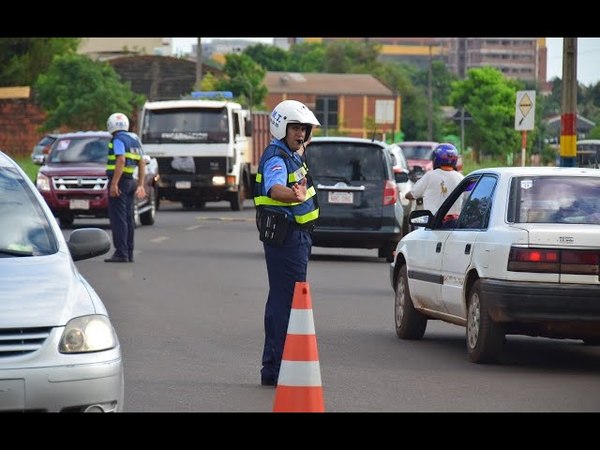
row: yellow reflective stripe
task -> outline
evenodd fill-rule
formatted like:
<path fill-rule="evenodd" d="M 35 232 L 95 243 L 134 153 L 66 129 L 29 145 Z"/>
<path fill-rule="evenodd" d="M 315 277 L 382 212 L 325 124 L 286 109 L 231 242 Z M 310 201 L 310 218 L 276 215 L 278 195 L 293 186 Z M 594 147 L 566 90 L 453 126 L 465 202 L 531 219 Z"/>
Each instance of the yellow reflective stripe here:
<path fill-rule="evenodd" d="M 123 155 L 125 155 L 125 157 L 136 161 L 141 159 L 141 156 L 142 155 L 133 153 L 127 152 Z"/>
<path fill-rule="evenodd" d="M 262 181 L 262 173 L 257 173 L 256 176 L 255 180 L 257 183 L 261 183 Z"/>
<path fill-rule="evenodd" d="M 133 174 L 134 172 L 136 167 L 132 166 L 124 166 L 123 168 L 123 172 L 129 174 Z"/>
<path fill-rule="evenodd" d="M 113 161 L 116 160 L 116 156 L 114 155 L 108 155 L 108 159 L 109 161 Z"/>
<path fill-rule="evenodd" d="M 254 198 L 255 204 L 257 206 L 261 205 L 284 206 L 294 206 L 302 204 L 305 201 L 316 195 L 316 192 L 313 185 L 307 190 L 307 194 L 305 200 L 301 202 L 292 202 L 288 203 L 279 201 L 271 198 L 267 196 L 258 196 Z"/>
<path fill-rule="evenodd" d="M 106 169 L 109 170 L 113 170 L 114 172 L 115 168 L 115 165 L 113 164 L 107 164 Z"/>
<path fill-rule="evenodd" d="M 300 216 L 295 216 L 295 218 L 296 222 L 300 224 L 304 224 L 308 222 L 316 220 L 319 216 L 319 209 L 316 209 L 304 215 Z"/>

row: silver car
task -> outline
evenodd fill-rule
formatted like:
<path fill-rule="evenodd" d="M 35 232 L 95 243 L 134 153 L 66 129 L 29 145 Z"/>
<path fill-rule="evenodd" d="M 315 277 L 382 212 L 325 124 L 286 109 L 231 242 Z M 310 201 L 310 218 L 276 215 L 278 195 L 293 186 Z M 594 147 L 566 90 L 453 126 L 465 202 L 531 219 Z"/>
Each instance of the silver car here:
<path fill-rule="evenodd" d="M 67 241 L 46 203 L 28 177 L 9 156 L 0 151 L 0 411 L 37 412 L 122 412 L 124 391 L 123 364 L 120 344 L 105 307 L 98 295 L 78 271 L 74 262 L 108 253 L 111 241 L 106 231 L 96 228 L 83 228 L 74 230 Z"/>

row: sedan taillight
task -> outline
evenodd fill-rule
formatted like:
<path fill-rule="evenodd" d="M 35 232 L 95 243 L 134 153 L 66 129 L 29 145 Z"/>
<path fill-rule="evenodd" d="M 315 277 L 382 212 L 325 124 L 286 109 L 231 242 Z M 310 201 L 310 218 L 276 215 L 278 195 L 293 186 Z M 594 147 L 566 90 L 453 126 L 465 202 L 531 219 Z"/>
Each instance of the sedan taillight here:
<path fill-rule="evenodd" d="M 598 275 L 600 272 L 600 251 L 584 250 L 550 249 L 532 248 L 524 248 L 512 247 L 509 255 L 508 270 L 518 272 L 531 272 L 588 275 Z"/>

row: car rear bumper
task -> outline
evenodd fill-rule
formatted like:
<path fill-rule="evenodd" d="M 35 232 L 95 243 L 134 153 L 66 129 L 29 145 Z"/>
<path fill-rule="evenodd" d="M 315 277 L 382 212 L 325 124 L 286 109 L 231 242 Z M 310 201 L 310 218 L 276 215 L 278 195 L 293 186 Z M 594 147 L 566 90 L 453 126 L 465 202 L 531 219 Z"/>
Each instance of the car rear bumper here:
<path fill-rule="evenodd" d="M 572 330 L 577 334 L 577 326 L 581 327 L 584 334 L 589 334 L 586 330 L 595 328 L 600 336 L 600 285 L 585 285 L 542 283 L 506 281 L 500 280 L 481 280 L 481 293 L 488 303 L 491 317 L 496 322 L 518 322 L 522 323 L 549 322 L 567 322 L 572 324 Z"/>
<path fill-rule="evenodd" d="M 314 246 L 329 247 L 358 248 L 379 248 L 392 243 L 397 243 L 401 238 L 401 227 L 387 228 L 383 228 L 377 231 L 347 230 L 326 229 L 315 227 L 312 236 Z"/>

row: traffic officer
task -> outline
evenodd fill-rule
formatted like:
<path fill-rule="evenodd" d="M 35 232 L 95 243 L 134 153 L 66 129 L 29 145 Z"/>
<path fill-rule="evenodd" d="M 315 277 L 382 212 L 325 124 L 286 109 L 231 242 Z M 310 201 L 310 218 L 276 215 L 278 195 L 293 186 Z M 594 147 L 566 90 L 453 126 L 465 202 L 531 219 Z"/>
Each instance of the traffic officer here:
<path fill-rule="evenodd" d="M 266 148 L 260 160 L 256 178 L 254 200 L 257 212 L 257 225 L 264 250 L 269 282 L 269 292 L 265 308 L 264 323 L 265 338 L 262 358 L 261 385 L 276 386 L 278 378 L 296 282 L 306 282 L 307 266 L 312 246 L 311 232 L 319 213 L 316 192 L 302 156 L 314 126 L 320 125 L 314 114 L 301 102 L 294 100 L 285 100 L 274 108 L 270 117 L 270 132 L 274 138 Z"/>
<path fill-rule="evenodd" d="M 108 211 L 112 233 L 113 243 L 115 250 L 112 256 L 103 261 L 108 262 L 134 262 L 134 232 L 135 228 L 134 213 L 134 206 L 135 196 L 142 199 L 147 195 L 144 188 L 145 166 L 141 143 L 138 137 L 133 133 L 128 132 L 129 126 L 129 121 L 126 115 L 121 113 L 114 113 L 107 119 L 107 130 L 113 136 L 110 142 L 106 170 L 109 186 L 109 194 Z M 136 167 L 138 170 L 137 182 L 133 177 Z"/>

